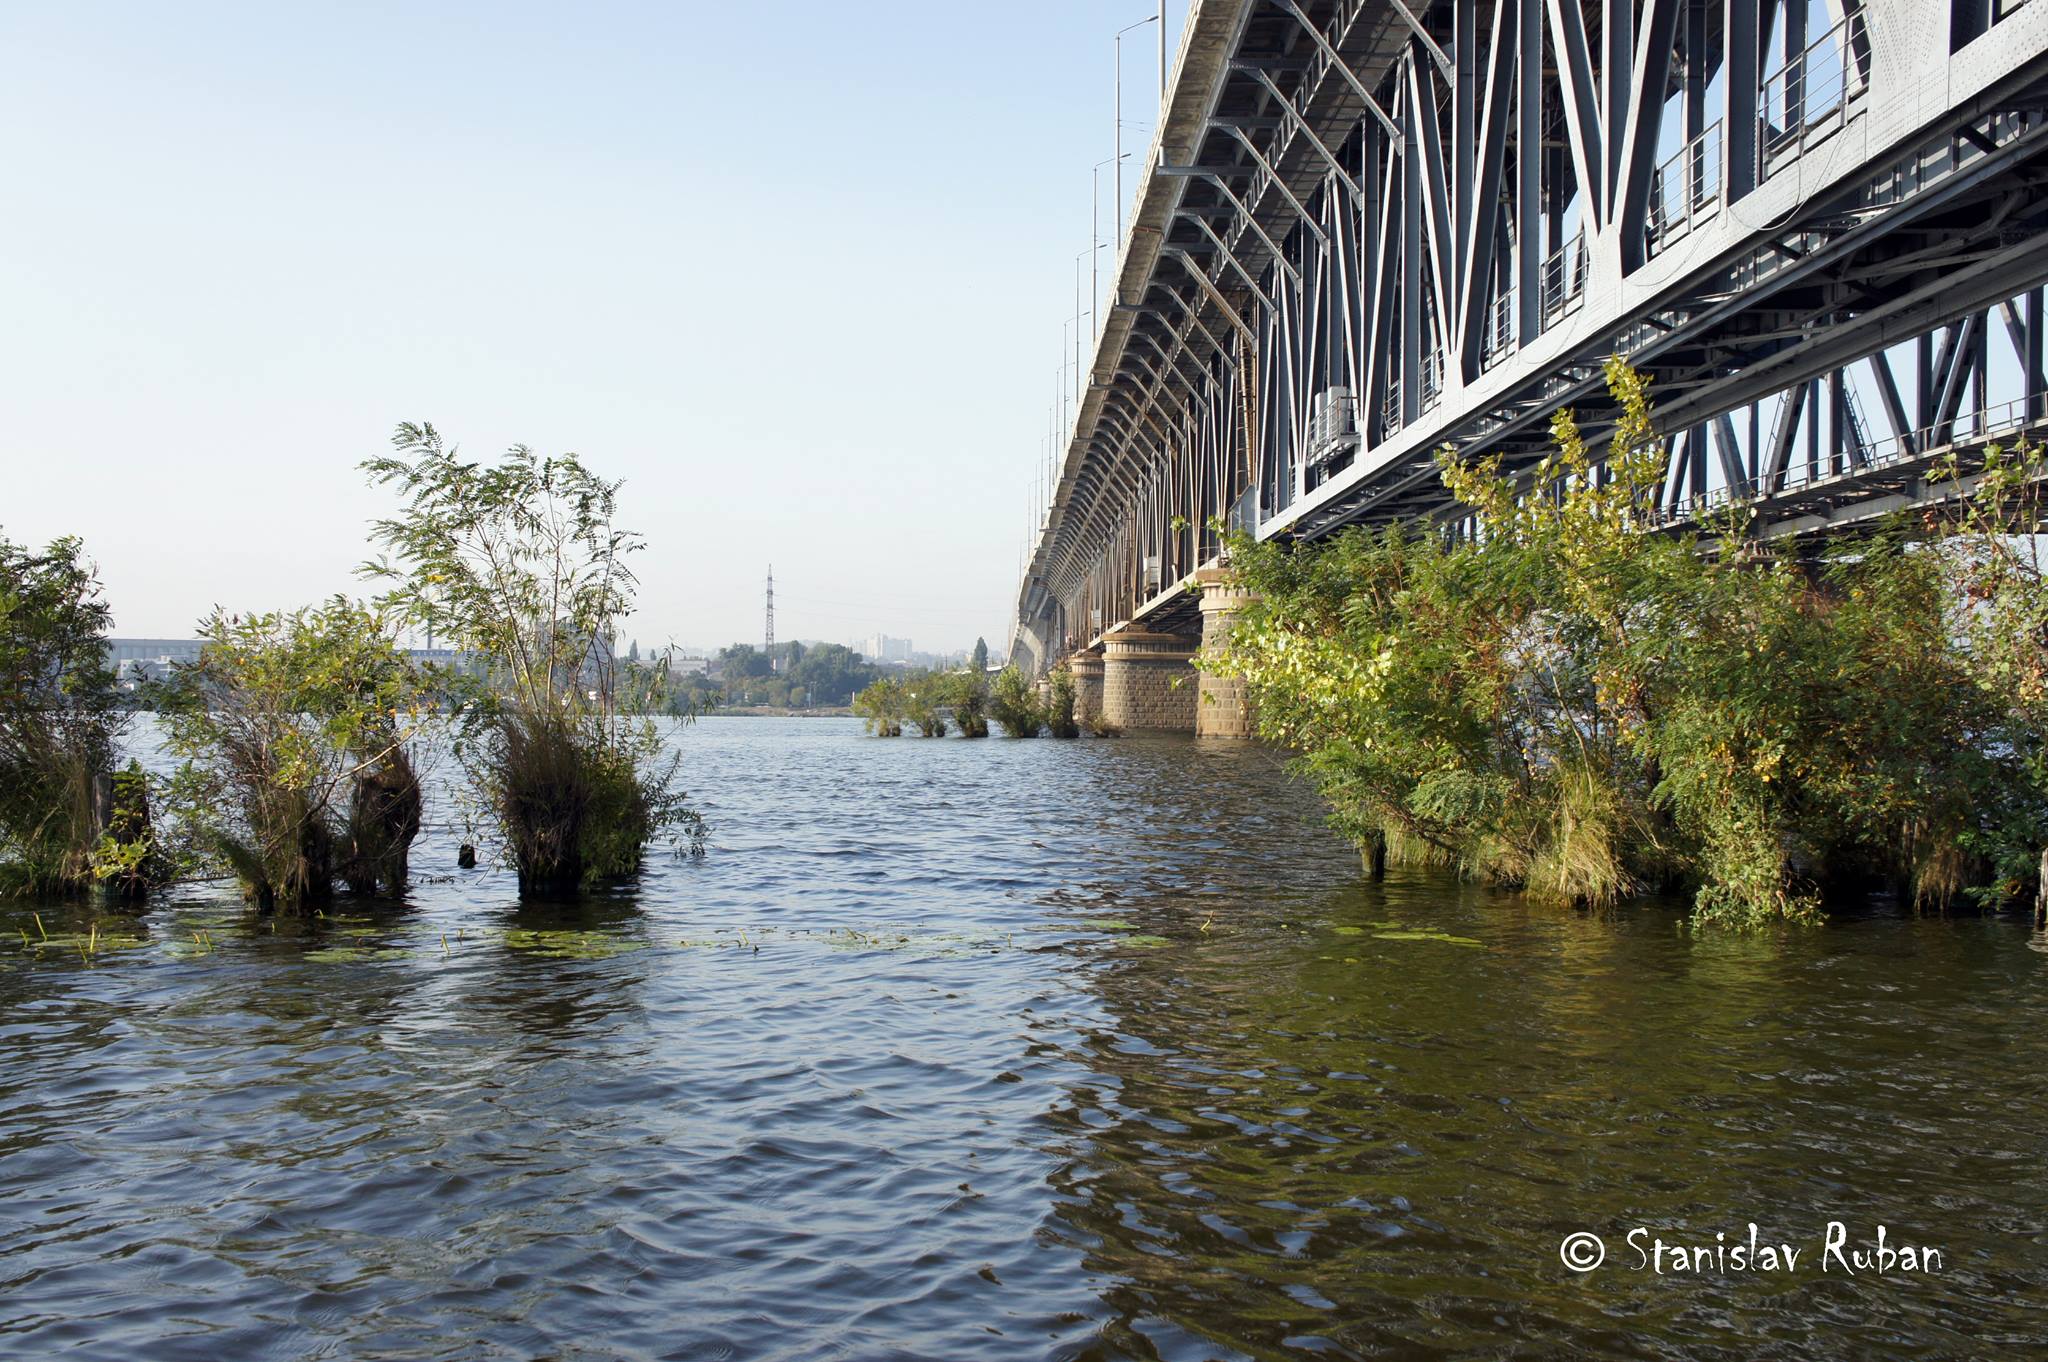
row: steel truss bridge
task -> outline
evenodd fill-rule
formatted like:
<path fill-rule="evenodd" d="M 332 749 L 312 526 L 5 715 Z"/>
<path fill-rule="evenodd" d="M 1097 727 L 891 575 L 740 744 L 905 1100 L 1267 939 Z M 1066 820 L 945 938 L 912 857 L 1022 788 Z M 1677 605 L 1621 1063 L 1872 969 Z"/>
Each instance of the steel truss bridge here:
<path fill-rule="evenodd" d="M 1659 513 L 1676 523 L 1733 500 L 1756 504 L 1767 533 L 1826 532 L 1917 501 L 1930 464 L 2048 421 L 2043 294 L 2048 262 L 2048 0 L 1193 0 L 1051 501 L 1020 589 L 1014 654 L 1039 672 L 1119 631 L 1188 632 L 1196 609 L 1182 582 L 1217 559 L 1213 520 L 1311 540 L 1349 524 L 1449 512 L 1434 460 L 1443 445 L 1525 466 L 1545 452 L 1552 412 L 1573 405 L 1597 437 L 1605 405 L 1600 364 L 1618 352 L 1647 372 L 1668 455 Z"/>

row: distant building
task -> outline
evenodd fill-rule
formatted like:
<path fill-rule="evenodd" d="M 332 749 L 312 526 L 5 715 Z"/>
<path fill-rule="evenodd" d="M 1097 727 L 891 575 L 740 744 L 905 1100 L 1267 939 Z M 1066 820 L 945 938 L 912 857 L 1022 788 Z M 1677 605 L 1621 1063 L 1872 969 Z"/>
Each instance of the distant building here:
<path fill-rule="evenodd" d="M 204 642 L 196 639 L 134 639 L 112 638 L 107 641 L 109 659 L 117 669 L 129 662 L 148 663 L 160 668 L 181 662 L 197 662 Z"/>
<path fill-rule="evenodd" d="M 709 675 L 710 659 L 702 656 L 690 657 L 671 655 L 667 660 L 671 673 L 675 675 Z"/>
<path fill-rule="evenodd" d="M 880 663 L 908 663 L 912 654 L 912 641 L 906 638 L 896 638 L 883 634 L 877 634 L 857 642 L 855 647 L 868 661 Z"/>

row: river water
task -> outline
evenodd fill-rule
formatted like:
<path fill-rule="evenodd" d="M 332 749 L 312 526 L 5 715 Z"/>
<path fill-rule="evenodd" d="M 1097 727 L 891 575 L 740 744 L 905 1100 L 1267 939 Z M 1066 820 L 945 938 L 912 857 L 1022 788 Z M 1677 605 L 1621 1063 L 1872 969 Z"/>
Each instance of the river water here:
<path fill-rule="evenodd" d="M 677 732 L 695 799 L 714 825 L 704 859 L 656 858 L 638 888 L 569 908 L 521 907 L 504 871 L 457 872 L 447 831 L 422 839 L 410 900 L 274 927 L 203 885 L 130 918 L 62 906 L 6 905 L 0 973 L 0 1357 L 194 1358 L 1215 1359 L 1296 1357 L 1931 1358 L 2048 1356 L 2048 953 L 2022 920 L 1871 915 L 1779 938 L 1693 937 L 1664 909 L 1596 919 L 1416 874 L 1372 886 L 1269 751 L 1177 741 L 870 740 L 851 721 L 713 718 Z M 1749 1225 L 1800 1252 L 1792 1270 L 1680 1269 L 1653 1246 L 1748 1243 Z M 1851 1269 L 1882 1223 L 1889 1243 L 1939 1250 L 1938 1271 Z M 1606 1260 L 1583 1274 L 1560 1261 L 1561 1240 L 1598 1234 Z M 1824 1253 L 1830 1221 L 1843 1225 L 1842 1266 Z"/>

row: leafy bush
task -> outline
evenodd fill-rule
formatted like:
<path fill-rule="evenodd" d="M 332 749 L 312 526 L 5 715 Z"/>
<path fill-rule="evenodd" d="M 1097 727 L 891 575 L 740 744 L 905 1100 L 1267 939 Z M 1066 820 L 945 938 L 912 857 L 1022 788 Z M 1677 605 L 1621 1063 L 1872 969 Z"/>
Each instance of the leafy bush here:
<path fill-rule="evenodd" d="M 960 735 L 966 738 L 986 738 L 989 732 L 989 689 L 985 671 L 971 666 L 967 671 L 952 674 L 946 678 L 947 687 L 946 700 Z"/>
<path fill-rule="evenodd" d="M 375 610 L 338 597 L 324 606 L 287 613 L 233 616 L 217 611 L 200 625 L 203 645 L 198 661 L 178 667 L 156 697 L 168 747 L 185 762 L 172 783 L 173 806 L 196 843 L 232 869 L 251 899 L 265 910 L 304 911 L 330 900 L 337 878 L 369 892 L 403 887 L 406 851 L 419 826 L 420 789 L 407 748 L 435 712 L 422 678 L 399 647 L 387 620 Z"/>
<path fill-rule="evenodd" d="M 853 709 L 863 717 L 865 730 L 880 737 L 900 737 L 908 700 L 902 685 L 892 677 L 882 677 L 868 684 L 853 699 Z"/>
<path fill-rule="evenodd" d="M 1044 728 L 1045 717 L 1039 702 L 1017 666 L 1012 663 L 999 672 L 991 689 L 988 705 L 989 714 L 1010 738 L 1036 738 Z"/>
<path fill-rule="evenodd" d="M 1064 667 L 1052 673 L 1050 684 L 1051 696 L 1045 711 L 1047 727 L 1052 737 L 1059 739 L 1071 739 L 1079 737 L 1080 727 L 1075 718 L 1075 685 L 1071 673 Z"/>
<path fill-rule="evenodd" d="M 0 891 L 43 895 L 76 892 L 115 875 L 107 856 L 126 858 L 123 883 L 133 892 L 151 877 L 145 799 L 142 805 L 144 826 L 124 825 L 135 841 L 108 845 L 107 806 L 115 751 L 127 721 L 104 643 L 110 615 L 79 539 L 63 537 L 39 553 L 0 537 Z"/>
<path fill-rule="evenodd" d="M 948 730 L 946 712 L 952 697 L 952 685 L 947 674 L 930 671 L 922 671 L 908 675 L 901 684 L 906 717 L 923 737 L 944 737 Z"/>
<path fill-rule="evenodd" d="M 1292 747 L 1331 805 L 1332 821 L 1376 863 L 1389 856 L 1439 864 L 1552 901 L 1599 905 L 1657 888 L 1690 886 L 1701 922 L 1812 921 L 1830 888 L 1885 882 L 1924 903 L 2026 891 L 2048 826 L 2041 721 L 2048 706 L 2048 602 L 2037 566 L 2013 547 L 2034 524 L 2039 459 L 1994 455 L 1993 469 L 2019 466 L 1954 520 L 1898 527 L 1805 562 L 1790 548 L 1754 543 L 1739 518 L 1722 525 L 1711 555 L 1695 534 L 1654 533 L 1646 521 L 1664 465 L 1642 379 L 1616 360 L 1607 375 L 1619 415 L 1601 477 L 1569 411 L 1554 418 L 1555 452 L 1522 481 L 1503 473 L 1499 460 L 1439 460 L 1445 482 L 1471 514 L 1469 534 L 1411 526 L 1350 530 L 1322 544 L 1291 549 L 1235 536 L 1231 559 L 1259 600 L 1242 615 L 1218 664 L 1248 680 L 1263 735 Z"/>

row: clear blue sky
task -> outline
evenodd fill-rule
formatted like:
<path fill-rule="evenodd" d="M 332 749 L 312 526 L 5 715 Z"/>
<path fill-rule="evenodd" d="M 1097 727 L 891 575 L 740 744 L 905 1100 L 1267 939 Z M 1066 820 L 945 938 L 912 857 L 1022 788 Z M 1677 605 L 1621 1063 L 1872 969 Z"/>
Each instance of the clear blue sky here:
<path fill-rule="evenodd" d="M 207 607 L 281 608 L 352 588 L 366 521 L 386 504 L 354 471 L 401 419 L 430 419 L 472 454 L 524 442 L 626 479 L 626 522 L 647 534 L 640 610 L 622 634 L 707 643 L 760 637 L 762 576 L 775 563 L 779 636 L 848 639 L 875 629 L 950 648 L 1005 628 L 1078 253 L 1088 246 L 1090 164 L 1110 155 L 1112 32 L 1153 12 L 1150 0 L 1036 0 L 1028 5 L 918 3 L 349 5 L 16 5 L 0 16 L 0 534 L 35 542 L 77 531 L 101 566 L 120 634 L 185 636 Z M 1141 160 L 1155 109 L 1157 51 L 1148 28 L 1125 42 L 1127 150 Z M 1169 50 L 1176 49 L 1186 0 L 1168 4 Z"/>

